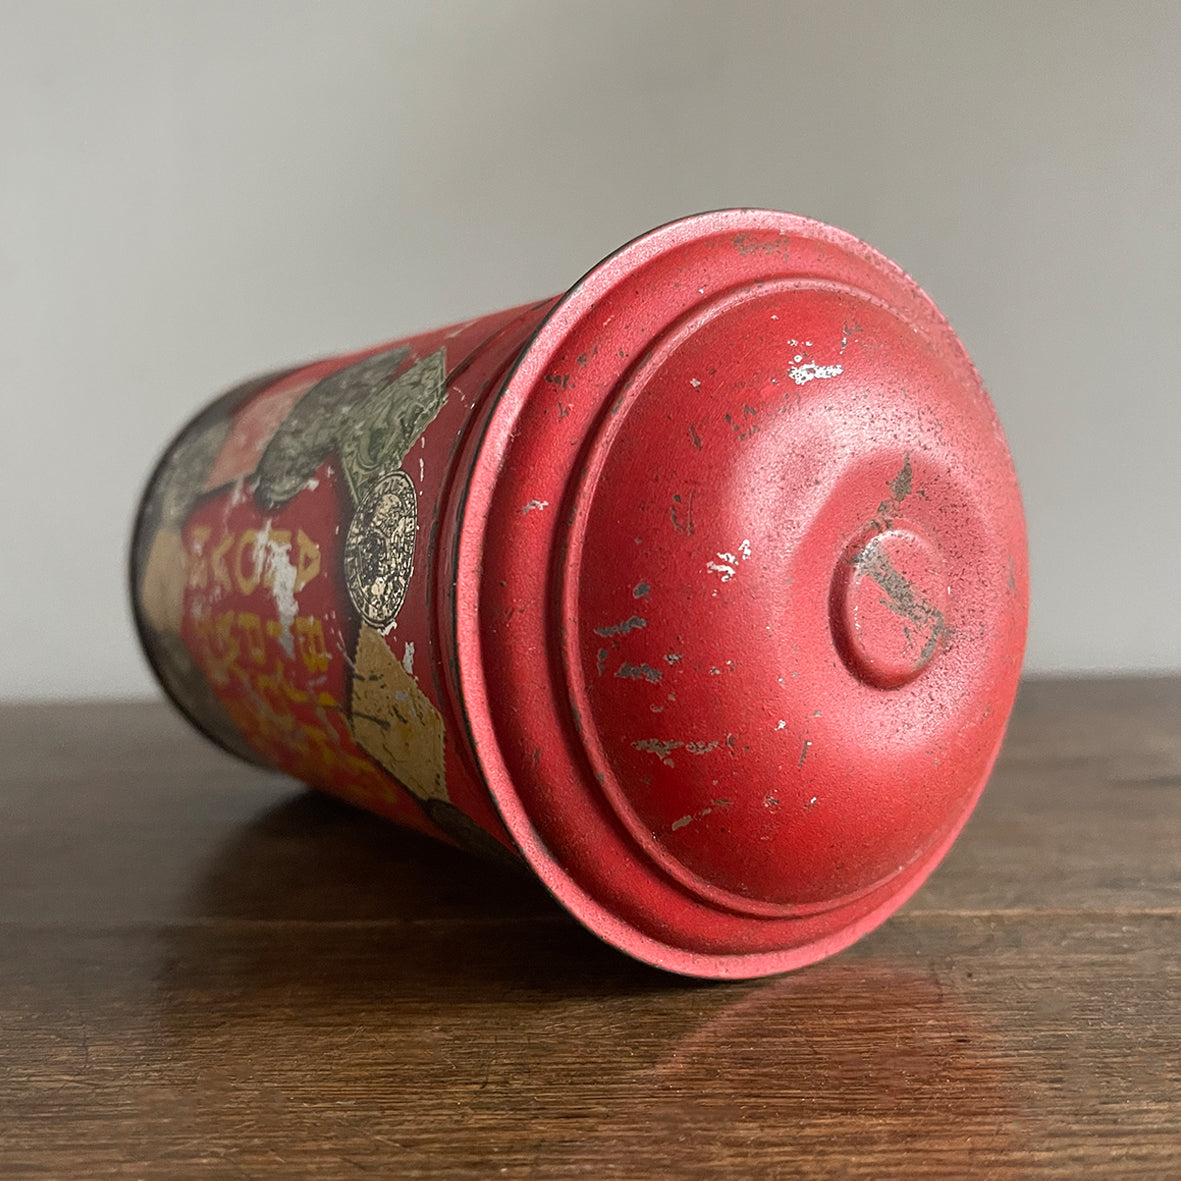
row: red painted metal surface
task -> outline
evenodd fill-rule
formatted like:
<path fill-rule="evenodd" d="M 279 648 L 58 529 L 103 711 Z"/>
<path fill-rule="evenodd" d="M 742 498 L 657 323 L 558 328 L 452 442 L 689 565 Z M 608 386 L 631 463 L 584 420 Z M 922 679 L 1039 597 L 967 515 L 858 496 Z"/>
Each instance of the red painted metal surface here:
<path fill-rule="evenodd" d="M 495 853 L 518 852 L 573 914 L 619 948 L 671 970 L 703 976 L 750 976 L 788 970 L 838 950 L 887 917 L 921 884 L 964 824 L 997 755 L 1018 680 L 1028 611 L 1025 533 L 1017 484 L 998 421 L 967 354 L 927 296 L 894 265 L 847 233 L 772 211 L 723 211 L 670 224 L 623 247 L 562 297 L 252 383 L 216 402 L 171 447 L 147 491 L 133 547 L 133 581 L 142 640 L 164 684 L 195 723 L 225 745 L 399 821 Z"/>

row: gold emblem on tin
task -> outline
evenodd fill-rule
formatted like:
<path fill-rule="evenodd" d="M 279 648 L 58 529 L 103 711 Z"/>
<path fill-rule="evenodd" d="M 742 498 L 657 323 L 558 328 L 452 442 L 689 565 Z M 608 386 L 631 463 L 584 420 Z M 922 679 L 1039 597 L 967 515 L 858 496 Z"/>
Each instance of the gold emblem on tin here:
<path fill-rule="evenodd" d="M 380 630 L 388 629 L 394 622 L 403 602 L 412 573 L 417 532 L 416 490 L 406 472 L 397 470 L 375 482 L 358 506 L 349 527 L 345 543 L 344 560 L 346 583 L 353 606 L 366 623 Z"/>

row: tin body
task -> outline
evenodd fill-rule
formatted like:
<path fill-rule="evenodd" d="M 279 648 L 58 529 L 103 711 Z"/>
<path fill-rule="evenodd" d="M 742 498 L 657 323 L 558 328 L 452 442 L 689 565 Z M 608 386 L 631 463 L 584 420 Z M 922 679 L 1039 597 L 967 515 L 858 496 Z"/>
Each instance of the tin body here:
<path fill-rule="evenodd" d="M 182 431 L 152 478 L 137 523 L 131 574 L 141 639 L 163 685 L 195 724 L 226 747 L 410 826 L 501 857 L 522 857 L 578 919 L 630 954 L 672 970 L 703 976 L 752 976 L 790 969 L 836 951 L 884 919 L 921 884 L 965 823 L 998 751 L 1019 676 L 1027 610 L 1026 540 L 1017 484 L 996 416 L 966 353 L 927 296 L 895 266 L 848 234 L 789 214 L 732 210 L 676 221 L 623 247 L 561 297 L 261 379 L 224 396 Z"/>

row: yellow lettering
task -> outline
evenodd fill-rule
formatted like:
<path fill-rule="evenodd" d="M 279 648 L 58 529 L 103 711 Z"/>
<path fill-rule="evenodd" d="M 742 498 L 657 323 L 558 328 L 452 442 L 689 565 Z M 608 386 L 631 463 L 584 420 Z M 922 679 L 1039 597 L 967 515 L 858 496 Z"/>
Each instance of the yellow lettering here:
<path fill-rule="evenodd" d="M 300 689 L 287 678 L 286 669 L 281 663 L 276 663 L 276 674 L 279 678 L 280 686 L 289 700 L 298 704 L 303 704 L 309 701 L 308 694 Z"/>
<path fill-rule="evenodd" d="M 233 629 L 233 613 L 229 612 L 215 617 L 204 615 L 195 618 L 193 622 L 200 653 L 200 661 L 210 679 L 218 686 L 228 685 L 232 673 L 237 672 L 236 663 L 239 653 L 239 647 Z"/>
<path fill-rule="evenodd" d="M 296 535 L 296 542 L 298 550 L 296 564 L 296 578 L 293 590 L 297 593 L 319 574 L 321 566 L 321 555 L 319 546 L 309 538 L 303 530 L 299 529 Z"/>
<path fill-rule="evenodd" d="M 247 529 L 241 533 L 234 548 L 233 571 L 238 588 L 241 593 L 249 595 L 257 588 L 260 578 L 259 564 L 257 558 L 258 532 L 253 529 Z M 250 569 L 248 574 L 243 571 L 242 557 L 247 551 L 250 555 Z"/>
<path fill-rule="evenodd" d="M 262 666 L 266 664 L 266 648 L 261 618 L 256 613 L 248 612 L 239 612 L 237 619 L 237 624 L 243 640 L 247 656 L 254 664 Z"/>
<path fill-rule="evenodd" d="M 217 544 L 212 551 L 211 564 L 213 576 L 218 585 L 228 592 L 232 591 L 233 587 L 230 573 L 226 563 L 226 558 L 234 543 L 235 539 L 233 534 L 226 534 Z"/>
<path fill-rule="evenodd" d="M 299 616 L 294 621 L 295 638 L 297 649 L 306 668 L 314 673 L 327 671 L 330 661 L 330 655 L 327 649 L 322 624 L 319 618 Z"/>
<path fill-rule="evenodd" d="M 216 619 L 216 634 L 218 655 L 228 671 L 237 665 L 239 655 L 241 650 L 234 626 L 235 620 L 234 611 L 221 613 Z"/>
<path fill-rule="evenodd" d="M 280 670 L 274 675 L 260 675 L 255 678 L 255 688 L 263 708 L 260 712 L 260 719 L 269 728 L 280 731 L 284 736 L 289 735 L 297 720 L 280 688 L 281 666 L 277 666 Z"/>

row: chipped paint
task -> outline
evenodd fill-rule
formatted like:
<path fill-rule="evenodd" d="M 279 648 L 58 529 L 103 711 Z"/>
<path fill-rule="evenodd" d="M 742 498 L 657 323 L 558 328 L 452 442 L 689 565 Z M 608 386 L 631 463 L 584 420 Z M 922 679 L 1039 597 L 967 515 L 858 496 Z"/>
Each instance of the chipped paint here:
<path fill-rule="evenodd" d="M 652 667 L 646 663 L 635 665 L 624 661 L 614 674 L 617 678 L 632 679 L 642 679 L 655 684 L 660 681 L 663 675 L 661 671 Z"/>
<path fill-rule="evenodd" d="M 730 581 L 736 575 L 739 562 L 750 559 L 751 553 L 751 545 L 749 539 L 743 539 L 736 553 L 720 551 L 716 554 L 717 562 L 710 560 L 706 565 L 707 571 L 719 574 L 723 583 Z"/>
<path fill-rule="evenodd" d="M 671 831 L 678 831 L 693 822 L 708 817 L 715 811 L 729 808 L 733 801 L 728 798 L 717 798 L 712 800 L 710 805 L 702 808 L 694 813 L 683 816 L 672 822 L 669 827 Z"/>
<path fill-rule="evenodd" d="M 913 473 L 910 460 L 910 453 L 907 451 L 902 468 L 887 485 L 890 490 L 890 496 L 879 503 L 875 516 L 875 522 L 887 528 L 903 502 L 913 491 Z M 915 494 L 923 497 L 924 493 L 920 490 Z"/>
<path fill-rule="evenodd" d="M 632 747 L 639 751 L 652 754 L 659 758 L 662 763 L 670 767 L 674 766 L 673 760 L 669 757 L 673 751 L 683 746 L 682 742 L 674 740 L 645 739 L 631 742 Z"/>
<path fill-rule="evenodd" d="M 648 626 L 646 619 L 634 615 L 619 623 L 593 629 L 595 634 L 604 638 L 627 634 L 634 630 L 642 629 Z"/>
<path fill-rule="evenodd" d="M 695 497 L 695 492 L 690 492 L 687 503 L 682 501 L 682 497 L 678 494 L 673 495 L 673 503 L 670 507 L 670 518 L 675 529 L 690 537 L 695 531 L 695 527 L 693 519 L 693 501 Z M 680 506 L 681 512 L 677 513 Z"/>
<path fill-rule="evenodd" d="M 532 511 L 539 511 L 544 509 L 549 506 L 549 501 L 543 500 L 533 499 L 523 506 L 520 511 L 524 515 Z"/>
<path fill-rule="evenodd" d="M 916 592 L 910 582 L 895 568 L 886 552 L 879 546 L 872 546 L 862 551 L 854 560 L 859 572 L 871 578 L 884 593 L 885 597 L 881 601 L 890 611 L 927 632 L 927 638 L 916 662 L 920 667 L 929 661 L 946 629 L 946 621 L 942 612 Z"/>
<path fill-rule="evenodd" d="M 271 522 L 269 518 L 259 532 L 254 554 L 255 568 L 264 570 L 264 584 L 269 583 L 275 604 L 280 626 L 278 640 L 289 659 L 294 657 L 294 641 L 292 629 L 298 610 L 295 594 L 298 572 L 295 564 L 291 559 L 290 531 L 282 531 L 287 540 L 279 542 L 271 530 Z"/>
<path fill-rule="evenodd" d="M 909 452 L 905 456 L 904 465 L 890 485 L 892 497 L 896 502 L 900 503 L 910 494 L 912 487 L 913 475 Z"/>
<path fill-rule="evenodd" d="M 839 365 L 820 366 L 813 363 L 796 364 L 789 369 L 789 375 L 798 386 L 802 386 L 815 379 L 827 379 L 839 376 L 843 373 L 843 366 Z M 796 360 L 802 360 L 797 355 Z"/>
<path fill-rule="evenodd" d="M 698 755 L 708 754 L 719 746 L 719 742 L 715 740 L 707 742 L 691 742 L 686 744 L 685 748 L 688 753 Z"/>
<path fill-rule="evenodd" d="M 402 664 L 407 674 L 413 675 L 413 668 L 415 649 L 415 644 L 411 641 L 405 641 L 404 650 Z"/>
<path fill-rule="evenodd" d="M 651 589 L 650 585 L 646 582 L 640 582 L 634 587 L 632 592 L 633 598 L 638 599 L 645 597 L 650 593 Z"/>

